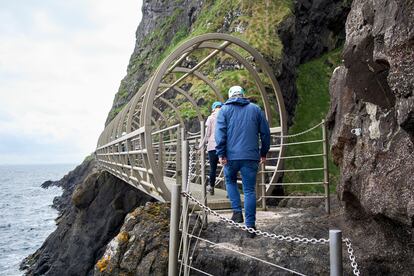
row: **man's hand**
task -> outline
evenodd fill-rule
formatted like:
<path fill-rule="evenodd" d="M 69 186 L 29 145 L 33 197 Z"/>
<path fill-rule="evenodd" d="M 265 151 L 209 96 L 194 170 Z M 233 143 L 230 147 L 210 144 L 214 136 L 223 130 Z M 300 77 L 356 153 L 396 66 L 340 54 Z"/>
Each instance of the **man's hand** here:
<path fill-rule="evenodd" d="M 225 157 L 219 157 L 219 161 L 222 166 L 225 166 L 227 163 L 227 158 Z"/>
<path fill-rule="evenodd" d="M 264 164 L 266 161 L 266 157 L 260 157 L 260 164 Z"/>

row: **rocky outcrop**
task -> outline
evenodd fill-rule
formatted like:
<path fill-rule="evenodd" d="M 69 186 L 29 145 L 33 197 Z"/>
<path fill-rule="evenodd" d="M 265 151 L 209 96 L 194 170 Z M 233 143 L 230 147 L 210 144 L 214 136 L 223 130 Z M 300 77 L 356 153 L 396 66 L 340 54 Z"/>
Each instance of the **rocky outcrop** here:
<path fill-rule="evenodd" d="M 71 171 L 61 179 L 57 181 L 47 181 L 42 184 L 42 188 L 48 188 L 52 186 L 60 187 L 63 191 L 61 196 L 55 197 L 53 201 L 53 207 L 61 213 L 61 214 L 71 206 L 71 200 L 72 194 L 76 186 L 81 183 L 86 179 L 88 175 L 96 171 L 96 161 L 92 156 L 88 156 L 84 161 L 73 170 Z"/>
<path fill-rule="evenodd" d="M 165 273 L 166 227 L 165 220 L 168 216 L 168 212 L 162 208 L 156 216 L 152 214 L 153 204 L 135 211 L 126 218 L 123 227 L 122 223 L 127 213 L 148 201 L 148 197 L 110 174 L 95 172 L 93 160 L 76 169 L 63 180 L 52 184 L 64 187 L 65 192 L 62 197 L 56 200 L 55 205 L 62 213 L 58 221 L 58 228 L 35 254 L 26 259 L 25 264 L 30 275 L 73 275 L 108 274 L 135 273 L 139 275 Z M 294 15 L 288 17 L 278 26 L 274 26 L 285 47 L 281 57 L 267 57 L 277 76 L 282 88 L 289 113 L 292 119 L 296 102 L 296 93 L 294 87 L 296 66 L 306 61 L 340 45 L 343 40 L 343 22 L 348 10 L 349 5 L 347 1 L 333 1 L 323 0 L 317 1 L 299 0 L 294 2 L 293 10 Z M 133 96 L 155 68 L 167 49 L 188 35 L 206 1 L 192 0 L 165 1 L 157 0 L 145 0 L 143 6 L 143 19 L 136 32 L 137 42 L 128 67 L 127 75 L 122 81 L 106 123 L 110 122 L 114 115 Z M 225 25 L 219 27 L 213 31 L 228 32 L 230 28 L 229 18 L 240 16 L 240 12 L 236 11 L 225 15 Z M 231 255 L 222 265 L 231 264 Z M 242 261 L 246 272 L 250 263 Z M 227 232 L 222 232 L 224 239 L 229 238 Z M 197 261 L 202 262 L 201 252 Z M 241 238 L 242 233 L 232 238 Z M 222 66 L 234 66 L 231 64 L 223 64 Z M 157 255 L 157 263 L 153 260 Z M 223 0 L 223 5 L 229 3 Z"/>
<path fill-rule="evenodd" d="M 143 207 L 139 207 L 126 216 L 124 223 L 119 233 L 108 245 L 103 256 L 96 264 L 94 275 L 100 276 L 117 275 L 167 275 L 168 259 L 169 219 L 169 209 L 166 204 L 158 203 L 148 203 Z"/>
<path fill-rule="evenodd" d="M 291 273 L 275 267 L 246 257 L 232 251 L 235 250 L 307 275 L 329 275 L 329 249 L 327 244 L 306 244 L 275 240 L 262 237 L 248 238 L 245 232 L 234 228 L 210 216 L 208 226 L 201 233 L 198 226 L 193 229 L 196 220 L 193 215 L 190 231 L 209 242 L 192 239 L 191 244 L 192 266 L 214 275 L 291 275 Z M 257 212 L 257 226 L 260 230 L 291 237 L 328 238 L 329 229 L 342 229 L 344 238 L 350 238 L 361 275 L 410 275 L 414 268 L 414 259 L 409 257 L 413 249 L 399 242 L 401 238 L 406 238 L 407 234 L 400 228 L 380 223 L 373 219 L 367 219 L 362 222 L 347 219 L 340 208 L 335 208 L 329 217 L 322 208 L 288 208 L 274 208 L 266 212 Z M 168 228 L 169 210 L 166 204 L 149 203 L 144 207 L 137 208 L 126 217 L 124 224 L 117 236 L 109 243 L 102 258 L 96 263 L 94 275 L 167 275 L 168 257 Z M 352 275 L 352 270 L 346 250 L 344 248 L 344 275 Z M 225 217 L 230 217 L 232 213 L 223 213 Z"/>
<path fill-rule="evenodd" d="M 136 31 L 136 42 L 134 50 L 131 56 L 127 70 L 127 74 L 122 80 L 118 91 L 114 99 L 112 108 L 108 115 L 105 125 L 109 123 L 119 111 L 135 94 L 138 90 L 145 82 L 158 64 L 161 58 L 166 57 L 162 55 L 170 45 L 178 42 L 184 36 L 186 36 L 190 27 L 194 22 L 199 12 L 203 2 L 198 0 L 180 0 L 176 1 L 144 0 L 142 10 L 143 17 Z"/>
<path fill-rule="evenodd" d="M 195 31 L 202 34 L 197 28 L 203 28 L 204 32 L 216 32 L 227 33 L 243 37 L 246 32 L 254 33 L 256 23 L 241 23 L 240 17 L 257 17 L 255 21 L 260 21 L 264 15 L 259 15 L 252 6 L 252 1 L 209 1 L 189 0 L 171 1 L 147 0 L 142 4 L 143 18 L 136 32 L 136 44 L 128 66 L 127 74 L 121 82 L 118 92 L 115 97 L 112 108 L 107 118 L 106 125 L 133 96 L 156 68 L 161 60 L 167 55 L 166 50 L 171 51 L 173 46 L 189 36 Z M 341 46 L 345 38 L 344 23 L 350 7 L 350 1 L 336 0 L 320 0 L 316 1 L 306 0 L 298 0 L 288 7 L 292 12 L 281 12 L 287 3 L 269 4 L 273 7 L 272 11 L 276 13 L 273 17 L 282 17 L 284 20 L 274 20 L 261 24 L 274 24 L 267 30 L 275 36 L 269 37 L 257 37 L 257 39 L 271 40 L 275 44 L 280 44 L 279 37 L 283 44 L 283 53 L 278 55 L 272 50 L 259 49 L 273 69 L 281 87 L 290 122 L 293 119 L 297 96 L 295 87 L 296 67 L 302 63 L 319 56 L 323 53 Z M 216 73 L 225 68 L 231 68 L 238 65 L 231 64 L 217 64 Z M 201 13 L 210 13 L 213 9 L 215 13 L 204 17 L 197 21 Z M 248 42 L 257 43 L 248 39 L 242 38 Z M 264 4 L 260 3 L 257 8 Z M 279 5 L 279 9 L 275 8 Z"/>
<path fill-rule="evenodd" d="M 298 0 L 294 2 L 294 17 L 287 18 L 278 28 L 278 33 L 283 43 L 284 51 L 281 66 L 271 63 L 273 69 L 277 75 L 279 84 L 281 88 L 289 117 L 289 125 L 291 124 L 295 113 L 295 109 L 297 102 L 297 93 L 295 83 L 297 75 L 296 69 L 300 65 L 327 52 L 342 46 L 345 40 L 344 23 L 350 9 L 350 1 L 334 0 L 320 0 L 316 1 L 308 0 Z"/>
<path fill-rule="evenodd" d="M 340 197 L 345 203 L 346 213 L 350 219 L 349 224 L 355 225 L 354 232 L 360 235 L 365 232 L 365 236 L 369 243 L 367 248 L 362 248 L 363 254 L 368 256 L 369 275 L 411 275 L 413 270 L 414 250 L 413 244 L 414 236 L 414 179 L 412 172 L 414 165 L 414 151 L 412 127 L 414 70 L 412 59 L 414 55 L 414 3 L 410 1 L 368 1 L 354 0 L 346 25 L 347 39 L 343 53 L 345 65 L 336 69 L 330 83 L 331 105 L 328 120 L 332 133 L 331 140 L 333 159 L 341 168 L 340 182 L 337 189 Z M 385 264 L 391 259 L 398 260 L 399 264 L 396 268 Z M 403 265 L 402 260 L 408 262 Z"/>
<path fill-rule="evenodd" d="M 71 198 L 71 203 L 57 221 L 57 228 L 47 239 L 39 250 L 25 259 L 21 267 L 26 270 L 26 275 L 92 275 L 94 265 L 102 255 L 107 244 L 118 232 L 126 215 L 137 206 L 142 205 L 149 201 L 150 197 L 138 191 L 134 188 L 106 172 L 93 172 L 83 182 L 76 185 Z"/>
<path fill-rule="evenodd" d="M 412 172 L 414 165 L 413 125 L 414 113 L 414 66 L 412 62 L 414 55 L 414 1 L 370 1 L 354 0 L 346 25 L 347 37 L 343 53 L 345 65 L 336 69 L 330 85 L 331 98 L 332 102 L 328 119 L 332 133 L 331 141 L 334 160 L 341 167 L 341 179 L 338 189 L 339 195 L 345 203 L 350 214 L 360 217 L 364 214 L 405 226 L 409 232 L 414 225 L 414 179 Z M 361 135 L 352 134 L 353 129 L 361 129 Z"/>

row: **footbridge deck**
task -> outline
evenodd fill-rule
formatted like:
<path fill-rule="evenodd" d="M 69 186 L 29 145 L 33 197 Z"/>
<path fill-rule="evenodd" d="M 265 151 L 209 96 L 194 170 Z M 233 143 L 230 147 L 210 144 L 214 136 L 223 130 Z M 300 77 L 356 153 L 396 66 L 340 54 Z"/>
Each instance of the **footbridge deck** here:
<path fill-rule="evenodd" d="M 209 113 L 209 108 L 214 101 L 224 101 L 229 86 L 242 85 L 246 89 L 248 97 L 262 108 L 269 123 L 271 134 L 271 146 L 266 165 L 261 168 L 258 180 L 258 198 L 265 208 L 266 198 L 279 198 L 272 193 L 277 185 L 300 185 L 308 183 L 279 183 L 282 175 L 289 171 L 283 168 L 284 160 L 292 157 L 285 156 L 285 148 L 296 143 L 286 143 L 286 134 L 287 128 L 284 101 L 278 83 L 270 67 L 260 53 L 240 39 L 224 34 L 205 34 L 191 39 L 178 46 L 160 65 L 154 73 L 138 90 L 131 99 L 105 128 L 98 140 L 95 156 L 101 168 L 122 179 L 131 185 L 160 201 L 171 201 L 171 183 L 185 184 L 190 176 L 189 192 L 200 194 L 200 198 L 207 198 L 205 188 L 206 176 L 209 169 L 205 151 L 197 152 L 190 162 L 189 152 L 198 144 L 205 133 L 204 123 Z M 214 208 L 229 208 L 225 190 L 217 187 L 215 196 L 208 197 L 208 204 Z M 320 170 L 324 172 L 324 179 L 310 184 L 325 185 L 325 195 L 312 197 L 326 199 L 329 185 L 327 160 L 323 168 L 300 168 L 304 170 Z M 326 134 L 319 140 L 310 142 L 324 143 L 324 152 L 303 157 L 321 157 L 326 159 Z M 222 170 L 218 170 L 218 187 L 224 187 Z M 195 170 L 188 176 L 189 167 Z"/>

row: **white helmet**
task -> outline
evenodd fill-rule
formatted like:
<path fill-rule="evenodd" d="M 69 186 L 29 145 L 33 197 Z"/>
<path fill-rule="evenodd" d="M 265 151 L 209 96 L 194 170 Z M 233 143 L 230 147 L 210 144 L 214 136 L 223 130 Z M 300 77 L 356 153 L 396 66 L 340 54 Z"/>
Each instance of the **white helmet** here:
<path fill-rule="evenodd" d="M 245 90 L 240 86 L 233 86 L 229 89 L 228 94 L 228 96 L 229 98 L 240 95 L 244 95 L 245 94 Z"/>

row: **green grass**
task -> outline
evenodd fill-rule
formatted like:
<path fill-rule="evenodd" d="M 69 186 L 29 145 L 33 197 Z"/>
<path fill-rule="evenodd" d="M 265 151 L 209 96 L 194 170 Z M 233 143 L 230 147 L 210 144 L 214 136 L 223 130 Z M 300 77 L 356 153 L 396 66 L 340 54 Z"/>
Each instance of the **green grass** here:
<path fill-rule="evenodd" d="M 289 134 L 294 134 L 305 130 L 319 123 L 326 115 L 329 108 L 329 81 L 335 67 L 340 64 L 340 57 L 341 49 L 337 49 L 326 54 L 319 58 L 306 63 L 302 65 L 298 68 L 298 77 L 296 82 L 299 98 L 295 113 L 293 125 L 289 130 Z M 306 182 L 323 180 L 323 172 L 317 172 L 285 173 L 284 182 Z M 301 159 L 289 160 L 285 163 L 285 169 L 310 168 L 323 167 L 322 157 Z M 297 145 L 288 146 L 287 156 L 302 155 L 318 153 L 322 153 L 322 143 L 315 144 Z M 323 192 L 323 186 L 287 186 L 287 193 L 298 192 Z M 335 166 L 330 158 L 329 164 L 330 174 L 331 192 L 335 192 L 335 189 L 339 173 L 339 169 Z M 295 139 L 293 138 L 288 139 L 288 142 L 302 141 L 307 140 L 316 140 L 321 139 L 321 128 L 317 128 L 315 131 Z"/>
<path fill-rule="evenodd" d="M 179 16 L 183 16 L 183 9 L 179 9 L 175 10 L 172 16 L 164 18 L 152 32 L 144 40 L 141 46 L 145 49 L 150 49 L 132 57 L 125 81 L 123 81 L 117 94 L 115 103 L 127 97 L 132 92 L 128 90 L 126 80 L 132 79 L 137 72 L 143 68 L 152 71 L 182 42 L 198 35 L 213 32 L 226 32 L 243 40 L 258 50 L 265 57 L 270 61 L 276 62 L 280 61 L 283 47 L 277 33 L 277 26 L 287 18 L 292 15 L 293 5 L 292 0 L 259 0 L 253 2 L 249 0 L 206 0 L 201 11 L 199 16 L 190 29 L 184 28 L 179 29 L 175 34 L 173 39 L 168 46 L 162 45 L 163 37 L 173 30 L 173 27 Z M 203 66 L 203 70 L 207 71 L 210 78 L 223 84 L 223 77 L 214 76 L 211 72 L 215 65 L 213 60 Z M 108 116 L 112 120 L 121 109 L 117 108 L 112 110 Z M 204 99 L 209 103 L 216 100 L 212 92 Z M 193 117 L 195 113 L 188 110 L 184 107 L 183 115 Z M 196 58 L 200 58 L 206 55 L 201 51 L 194 54 Z M 241 55 L 246 56 L 243 50 L 237 48 L 233 48 Z M 223 25 L 228 24 L 228 31 L 223 31 Z M 193 91 L 199 90 L 195 85 Z M 239 73 L 230 73 L 228 75 L 234 75 Z M 227 92 L 227 86 L 222 89 Z M 208 110 L 203 107 L 203 112 Z"/>
<path fill-rule="evenodd" d="M 274 1 L 262 0 L 253 1 L 247 0 L 231 0 L 211 1 L 207 1 L 194 26 L 190 36 L 194 36 L 210 32 L 216 32 L 221 30 L 226 23 L 231 34 L 242 39 L 255 48 L 265 56 L 274 59 L 280 59 L 283 47 L 277 33 L 277 26 L 288 17 L 292 15 L 293 5 L 291 0 L 272 0 Z M 228 22 L 233 16 L 236 19 Z M 237 12 L 241 16 L 235 16 Z"/>

